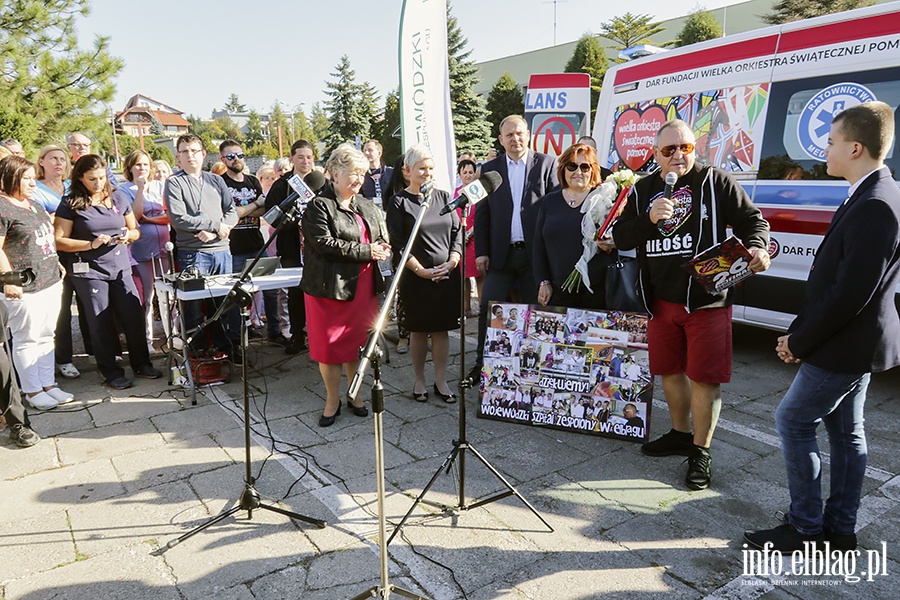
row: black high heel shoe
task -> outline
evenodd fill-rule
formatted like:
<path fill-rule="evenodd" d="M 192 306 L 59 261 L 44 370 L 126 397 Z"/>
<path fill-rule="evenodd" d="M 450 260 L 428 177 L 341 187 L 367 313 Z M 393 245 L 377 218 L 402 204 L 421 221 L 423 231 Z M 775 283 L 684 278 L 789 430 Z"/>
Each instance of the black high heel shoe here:
<path fill-rule="evenodd" d="M 427 402 L 428 397 L 428 393 L 426 389 L 426 391 L 420 393 L 413 391 L 412 396 L 415 401 L 422 403 Z"/>
<path fill-rule="evenodd" d="M 334 424 L 336 420 L 336 417 L 340 415 L 341 411 L 341 406 L 339 405 L 338 409 L 333 415 L 329 416 L 322 415 L 320 418 L 318 423 L 319 427 L 328 427 Z"/>
<path fill-rule="evenodd" d="M 368 416 L 369 412 L 365 405 L 359 407 L 352 404 L 350 400 L 347 400 L 347 404 L 348 408 L 352 410 L 352 413 L 356 416 L 360 417 L 364 417 Z"/>
<path fill-rule="evenodd" d="M 436 395 L 440 397 L 445 403 L 451 404 L 457 401 L 456 395 L 452 393 L 446 394 L 441 393 L 438 388 L 436 384 L 434 384 L 433 389 Z"/>

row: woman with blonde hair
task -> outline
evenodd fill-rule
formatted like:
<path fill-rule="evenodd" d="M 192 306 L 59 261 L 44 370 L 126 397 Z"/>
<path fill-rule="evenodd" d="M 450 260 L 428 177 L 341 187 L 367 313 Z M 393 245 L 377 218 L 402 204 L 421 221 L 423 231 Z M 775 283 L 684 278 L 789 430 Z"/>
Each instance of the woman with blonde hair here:
<path fill-rule="evenodd" d="M 70 171 L 70 163 L 65 150 L 57 145 L 47 145 L 40 151 L 36 166 L 36 172 L 37 180 L 32 199 L 41 204 L 50 215 L 54 215 L 59 204 L 69 185 L 68 179 Z"/>
<path fill-rule="evenodd" d="M 301 285 L 305 298 L 310 358 L 318 363 L 327 393 L 325 408 L 319 422 L 319 427 L 327 427 L 333 424 L 341 409 L 339 390 L 343 366 L 349 382 L 359 365 L 358 349 L 365 344 L 368 332 L 375 320 L 378 308 L 377 295 L 384 287 L 384 280 L 376 263 L 389 257 L 391 253 L 380 209 L 359 193 L 369 165 L 367 159 L 350 144 L 342 144 L 333 151 L 325 166 L 334 186 L 326 186 L 319 195 L 308 204 L 302 219 L 302 230 L 305 242 L 305 269 Z M 363 402 L 355 399 L 356 404 L 348 402 L 348 406 L 357 417 L 369 414 Z"/>
<path fill-rule="evenodd" d="M 412 243 L 409 259 L 404 265 L 395 264 L 395 270 L 404 268 L 408 270 L 400 280 L 399 295 L 404 309 L 401 326 L 410 332 L 410 352 L 415 373 L 415 380 L 412 396 L 416 401 L 425 402 L 428 396 L 424 371 L 430 333 L 435 374 L 433 390 L 444 402 L 451 403 L 457 401 L 447 382 L 447 365 L 449 353 L 449 330 L 457 327 L 460 314 L 460 293 L 461 279 L 458 267 L 463 251 L 463 229 L 456 210 L 442 216 L 441 209 L 450 202 L 449 192 L 435 189 L 416 238 Z M 410 183 L 388 201 L 387 220 L 391 240 L 397 248 L 403 248 L 409 243 L 413 226 L 423 206 L 422 186 L 431 183 L 435 165 L 430 151 L 422 146 L 412 146 L 404 156 L 403 176 Z M 400 256 L 394 256 L 396 264 Z"/>

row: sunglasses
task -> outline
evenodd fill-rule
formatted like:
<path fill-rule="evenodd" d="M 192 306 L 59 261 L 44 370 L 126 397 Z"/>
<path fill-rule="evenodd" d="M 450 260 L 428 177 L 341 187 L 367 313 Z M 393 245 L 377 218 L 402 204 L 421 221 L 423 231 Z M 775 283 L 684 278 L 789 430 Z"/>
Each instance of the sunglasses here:
<path fill-rule="evenodd" d="M 237 153 L 229 153 L 225 155 L 225 158 L 229 160 L 234 160 L 235 158 L 242 159 L 246 156 L 243 152 L 239 152 Z"/>
<path fill-rule="evenodd" d="M 565 170 L 571 173 L 576 171 L 580 169 L 581 173 L 588 173 L 592 171 L 592 166 L 588 163 L 580 163 L 568 162 L 565 166 Z"/>
<path fill-rule="evenodd" d="M 663 157 L 668 158 L 674 155 L 677 150 L 680 150 L 682 154 L 689 154 L 693 152 L 695 147 L 693 143 L 685 143 L 678 145 L 670 145 L 659 148 L 660 153 Z"/>

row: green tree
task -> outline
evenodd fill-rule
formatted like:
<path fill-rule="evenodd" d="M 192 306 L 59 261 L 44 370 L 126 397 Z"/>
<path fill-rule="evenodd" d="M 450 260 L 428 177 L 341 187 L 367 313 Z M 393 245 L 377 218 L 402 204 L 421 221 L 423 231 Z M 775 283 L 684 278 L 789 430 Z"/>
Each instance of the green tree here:
<path fill-rule="evenodd" d="M 269 142 L 276 148 L 278 147 L 279 137 L 279 127 L 280 129 L 280 135 L 283 149 L 286 155 L 289 148 L 293 141 L 290 140 L 291 132 L 289 119 L 282 110 L 280 104 L 276 102 L 272 107 L 269 117 L 269 125 L 268 130 Z"/>
<path fill-rule="evenodd" d="M 218 152 L 218 146 L 213 142 L 214 135 L 211 126 L 211 122 L 207 122 L 193 115 L 189 115 L 187 119 L 191 124 L 189 127 L 189 132 L 194 134 L 201 138 L 203 146 L 207 153 L 214 152 Z"/>
<path fill-rule="evenodd" d="M 277 148 L 267 141 L 264 140 L 252 145 L 248 145 L 245 151 L 248 156 L 262 156 L 270 159 L 274 159 L 279 157 Z"/>
<path fill-rule="evenodd" d="M 586 73 L 590 75 L 591 95 L 591 121 L 593 122 L 604 76 L 608 66 L 608 57 L 598 38 L 591 34 L 585 34 L 578 41 L 571 57 L 563 72 L 574 73 Z"/>
<path fill-rule="evenodd" d="M 164 132 L 164 129 L 161 123 L 155 116 L 151 115 L 151 126 L 149 130 L 150 133 L 155 136 L 162 136 Z"/>
<path fill-rule="evenodd" d="M 266 137 L 263 131 L 262 119 L 259 113 L 255 110 L 251 110 L 248 115 L 247 128 L 247 132 L 245 136 L 245 140 L 248 145 L 254 145 L 265 141 Z"/>
<path fill-rule="evenodd" d="M 384 108 L 381 117 L 374 125 L 372 137 L 380 142 L 383 147 L 382 162 L 390 166 L 402 153 L 402 144 L 399 136 L 400 120 L 400 107 L 399 90 L 395 89 L 386 96 Z"/>
<path fill-rule="evenodd" d="M 487 98 L 486 107 L 489 114 L 488 118 L 491 125 L 491 139 L 496 141 L 499 135 L 499 124 L 502 119 L 511 114 L 524 114 L 524 102 L 522 90 L 510 73 L 506 72 L 494 84 Z"/>
<path fill-rule="evenodd" d="M 244 136 L 238 125 L 229 117 L 223 116 L 215 119 L 211 122 L 209 130 L 211 135 L 214 140 L 232 139 L 242 143 Z"/>
<path fill-rule="evenodd" d="M 232 93 L 229 98 L 227 102 L 223 107 L 223 111 L 224 110 L 231 113 L 241 113 L 246 111 L 246 106 L 240 102 L 237 94 Z"/>
<path fill-rule="evenodd" d="M 170 165 L 174 164 L 174 155 L 168 146 L 160 145 L 153 143 L 147 145 L 147 140 L 145 140 L 145 147 L 148 153 L 154 161 L 157 160 L 164 160 Z"/>
<path fill-rule="evenodd" d="M 118 146 L 120 154 L 123 159 L 131 152 L 140 148 L 140 139 L 126 134 L 117 135 Z M 145 148 L 148 144 L 149 140 L 145 140 Z"/>
<path fill-rule="evenodd" d="M 328 137 L 330 129 L 330 122 L 322 106 L 318 103 L 314 103 L 311 109 L 310 118 L 310 123 L 313 135 L 318 142 L 324 140 Z"/>
<path fill-rule="evenodd" d="M 447 29 L 450 100 L 457 152 L 470 151 L 479 157 L 485 156 L 491 146 L 489 117 L 485 99 L 475 93 L 474 88 L 479 81 L 477 77 L 477 68 L 474 61 L 470 59 L 471 50 L 465 50 L 468 43 L 459 26 L 457 20 L 451 13 L 451 5 L 447 4 Z"/>
<path fill-rule="evenodd" d="M 602 35 L 614 43 L 613 47 L 617 52 L 633 46 L 652 43 L 650 37 L 665 30 L 659 22 L 654 22 L 651 15 L 635 15 L 627 11 L 625 14 L 602 23 L 600 27 Z M 671 44 L 667 42 L 663 46 Z"/>
<path fill-rule="evenodd" d="M 352 69 L 347 55 L 343 55 L 340 59 L 335 72 L 330 74 L 335 80 L 327 82 L 325 94 L 328 98 L 325 104 L 325 109 L 330 125 L 330 130 L 324 140 L 326 145 L 326 154 L 342 142 L 353 143 L 357 135 L 363 140 L 370 138 L 371 124 L 377 114 L 377 95 L 374 88 L 367 82 L 358 85 L 355 80 L 355 70 Z"/>
<path fill-rule="evenodd" d="M 677 45 L 684 46 L 720 37 L 724 34 L 722 28 L 711 11 L 701 9 L 697 9 L 689 14 L 685 21 L 684 25 L 678 36 Z"/>
<path fill-rule="evenodd" d="M 53 138 L 59 140 L 69 131 L 80 130 L 94 134 L 95 139 L 106 141 L 110 138 L 108 116 L 97 110 L 112 101 L 115 90 L 114 82 L 123 66 L 122 61 L 109 55 L 109 38 L 97 36 L 91 49 L 80 49 L 77 38 L 77 19 L 89 15 L 90 0 L 9 0 L 0 4 L 0 96 L 0 129 L 4 136 L 15 136 L 30 148 Z"/>
<path fill-rule="evenodd" d="M 874 0 L 779 0 L 774 3 L 772 12 L 762 16 L 765 22 L 771 24 L 781 24 L 790 22 L 874 5 Z"/>

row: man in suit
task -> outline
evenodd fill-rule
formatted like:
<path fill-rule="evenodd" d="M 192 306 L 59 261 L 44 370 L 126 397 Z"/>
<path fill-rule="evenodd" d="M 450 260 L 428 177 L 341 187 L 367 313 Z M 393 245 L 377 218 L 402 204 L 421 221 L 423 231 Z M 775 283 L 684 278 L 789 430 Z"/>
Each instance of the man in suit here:
<path fill-rule="evenodd" d="M 499 140 L 506 153 L 484 164 L 480 173 L 495 171 L 502 177 L 502 185 L 482 201 L 475 216 L 475 247 L 477 269 L 486 274 L 480 301 L 479 325 L 476 363 L 469 376 L 474 381 L 478 380 L 483 363 L 483 346 L 486 334 L 489 306 L 491 302 L 506 301 L 511 289 L 518 282 L 521 303 L 532 303 L 536 301 L 537 287 L 532 275 L 531 246 L 540 201 L 546 193 L 558 185 L 554 157 L 529 150 L 530 134 L 525 119 L 519 115 L 509 115 L 501 121 Z"/>
<path fill-rule="evenodd" d="M 883 161 L 895 134 L 893 110 L 884 102 L 869 102 L 849 108 L 834 116 L 826 150 L 827 174 L 844 178 L 851 184 L 848 198 L 836 212 L 811 265 L 803 308 L 786 335 L 778 338 L 776 353 L 785 363 L 803 363 L 775 414 L 788 479 L 791 503 L 784 522 L 773 529 L 745 532 L 744 539 L 753 547 L 789 552 L 803 549 L 804 542 L 829 543 L 832 550 L 848 551 L 857 549 L 855 528 L 867 458 L 863 411 L 871 373 L 884 371 L 900 364 L 900 321 L 894 299 L 900 278 L 900 190 Z M 821 487 L 821 459 L 816 439 L 817 425 L 824 421 L 831 448 L 831 490 L 823 510 Z"/>

